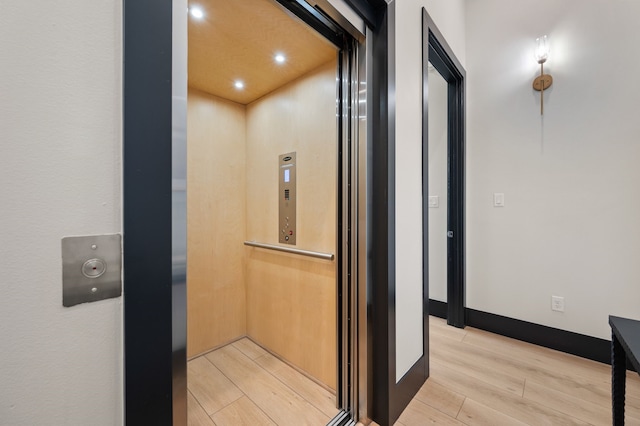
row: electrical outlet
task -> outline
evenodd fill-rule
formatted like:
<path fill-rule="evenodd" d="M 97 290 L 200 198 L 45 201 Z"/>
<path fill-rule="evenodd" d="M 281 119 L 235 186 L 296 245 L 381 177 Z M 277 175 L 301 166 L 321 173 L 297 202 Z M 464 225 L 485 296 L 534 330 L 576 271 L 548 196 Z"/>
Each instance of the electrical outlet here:
<path fill-rule="evenodd" d="M 556 296 L 552 296 L 551 301 L 551 309 L 554 311 L 564 312 L 565 305 L 564 301 L 564 297 Z"/>

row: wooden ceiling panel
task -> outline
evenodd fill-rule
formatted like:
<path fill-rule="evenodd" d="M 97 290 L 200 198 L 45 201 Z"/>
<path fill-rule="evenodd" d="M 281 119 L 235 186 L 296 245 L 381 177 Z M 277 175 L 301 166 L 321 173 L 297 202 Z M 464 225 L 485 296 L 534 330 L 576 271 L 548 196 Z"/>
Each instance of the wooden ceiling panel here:
<path fill-rule="evenodd" d="M 189 16 L 188 39 L 188 74 L 189 86 L 241 104 L 248 104 L 329 61 L 335 59 L 338 49 L 300 20 L 290 15 L 273 0 L 191 0 L 188 7 L 200 7 L 205 15 L 199 20 Z M 286 55 L 285 64 L 277 64 L 274 59 L 277 52 Z M 242 80 L 246 86 L 240 91 L 234 87 L 235 80 Z"/>

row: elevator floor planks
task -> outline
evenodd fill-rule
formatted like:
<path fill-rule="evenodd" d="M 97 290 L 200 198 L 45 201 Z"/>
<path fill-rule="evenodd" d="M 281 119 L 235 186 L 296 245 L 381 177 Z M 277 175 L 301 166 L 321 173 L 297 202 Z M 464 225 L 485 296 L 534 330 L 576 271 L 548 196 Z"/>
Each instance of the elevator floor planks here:
<path fill-rule="evenodd" d="M 187 391 L 187 407 L 188 425 L 201 426 L 215 426 L 212 420 L 190 391 Z"/>
<path fill-rule="evenodd" d="M 216 413 L 212 417 L 216 425 L 254 425 L 258 426 L 267 425 L 275 425 L 263 411 L 258 408 L 248 397 L 244 396 L 243 397 Z"/>
<path fill-rule="evenodd" d="M 468 327 L 463 330 L 447 326 L 444 320 L 430 317 L 430 377 L 400 417 L 395 426 L 421 426 L 427 424 L 458 425 L 607 425 L 611 424 L 610 366 Z M 248 339 L 244 339 L 189 362 L 189 426 L 215 426 L 253 424 L 300 425 L 323 425 L 338 412 L 334 407 L 335 396 Z M 631 371 L 627 376 L 626 425 L 640 425 L 640 377 Z M 213 393 L 205 391 L 207 384 L 221 383 L 226 388 Z M 213 400 L 216 393 L 224 396 L 227 406 Z M 212 407 L 219 407 L 215 413 L 208 413 Z M 222 381 L 216 371 L 227 379 Z M 204 377 L 193 377 L 204 372 Z"/>
<path fill-rule="evenodd" d="M 332 418 L 339 413 L 336 407 L 336 396 L 316 383 L 300 373 L 279 359 L 268 353 L 263 356 L 256 359 L 256 362 L 312 404 L 329 417 Z"/>
<path fill-rule="evenodd" d="M 199 357 L 189 362 L 187 369 L 189 390 L 198 401 L 206 413 L 210 415 L 214 413 L 243 396 L 242 391 L 236 386 L 218 369 L 204 357 Z"/>
<path fill-rule="evenodd" d="M 338 411 L 335 407 L 335 395 L 272 355 L 250 340 L 245 338 L 189 361 L 188 366 L 188 425 L 193 426 L 293 425 L 325 425 Z"/>

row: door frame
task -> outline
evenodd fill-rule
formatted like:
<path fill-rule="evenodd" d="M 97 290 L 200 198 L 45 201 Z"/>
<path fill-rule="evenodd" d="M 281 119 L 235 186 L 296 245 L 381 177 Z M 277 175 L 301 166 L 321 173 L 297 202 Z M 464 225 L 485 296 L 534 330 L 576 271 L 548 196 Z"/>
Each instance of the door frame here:
<path fill-rule="evenodd" d="M 182 401 L 173 401 L 173 384 L 172 249 L 172 0 L 123 0 L 123 237 L 124 385 L 124 423 L 133 425 L 140 424 L 172 425 L 174 413 L 186 412 L 186 390 Z"/>
<path fill-rule="evenodd" d="M 173 76 L 176 70 L 172 68 L 174 57 L 185 52 L 174 52 L 172 44 L 174 18 L 187 11 L 178 4 L 184 0 L 123 0 L 123 237 L 124 331 L 124 422 L 131 424 L 186 425 L 186 277 L 172 265 L 172 147 L 172 119 L 178 111 L 172 101 Z M 373 38 L 379 38 L 381 19 L 387 8 L 385 0 L 344 0 L 373 30 Z M 369 84 L 367 103 L 386 98 L 386 84 L 372 88 Z M 387 252 L 387 246 L 379 246 L 374 241 L 366 243 L 367 251 L 359 254 L 358 263 L 372 251 Z M 367 156 L 371 145 L 385 146 L 386 135 L 367 140 Z M 386 61 L 386 49 L 374 52 L 374 64 Z M 296 4 L 301 0 L 277 0 L 284 5 Z M 367 326 L 372 318 L 367 312 Z M 373 114 L 382 111 L 373 107 Z M 371 188 L 367 185 L 366 192 L 370 195 Z M 176 16 L 173 9 L 181 9 Z M 371 175 L 367 169 L 367 183 Z M 372 331 L 369 325 L 367 338 Z"/>
<path fill-rule="evenodd" d="M 423 86 L 423 200 L 428 200 L 428 113 L 429 109 L 428 82 L 428 66 L 430 62 L 448 83 L 448 92 L 447 109 L 448 113 L 447 138 L 448 151 L 447 238 L 447 291 L 446 314 L 447 324 L 464 329 L 465 320 L 466 263 L 465 256 L 465 95 L 466 72 L 425 8 L 423 8 L 423 62 L 422 66 Z M 429 312 L 444 314 L 443 303 L 429 299 Z M 423 208 L 424 214 L 424 227 L 428 230 L 428 205 Z"/>

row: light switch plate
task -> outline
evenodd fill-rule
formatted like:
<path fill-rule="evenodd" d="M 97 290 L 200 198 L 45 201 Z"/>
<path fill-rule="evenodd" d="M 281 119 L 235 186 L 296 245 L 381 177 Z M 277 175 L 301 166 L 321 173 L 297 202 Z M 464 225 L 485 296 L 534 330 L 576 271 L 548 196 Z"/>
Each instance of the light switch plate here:
<path fill-rule="evenodd" d="M 505 205 L 505 200 L 504 193 L 494 193 L 494 207 L 504 207 Z"/>
<path fill-rule="evenodd" d="M 431 208 L 438 208 L 439 206 L 439 196 L 429 196 L 428 199 L 428 207 Z"/>
<path fill-rule="evenodd" d="M 551 309 L 554 311 L 564 312 L 565 307 L 564 298 L 565 297 L 557 296 L 552 296 L 551 305 Z"/>
<path fill-rule="evenodd" d="M 122 286 L 121 276 L 122 262 L 121 235 L 117 234 L 108 235 L 65 237 L 61 241 L 62 253 L 63 297 L 63 306 L 68 307 L 83 303 L 92 302 L 121 296 Z"/>

